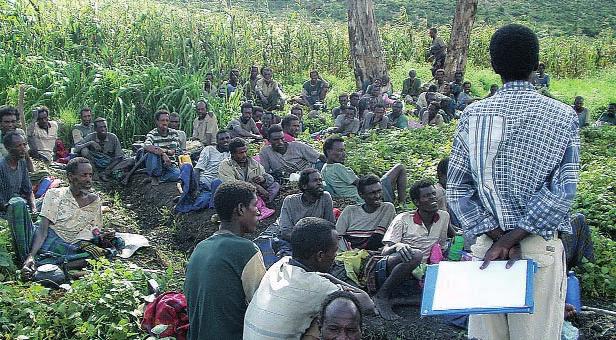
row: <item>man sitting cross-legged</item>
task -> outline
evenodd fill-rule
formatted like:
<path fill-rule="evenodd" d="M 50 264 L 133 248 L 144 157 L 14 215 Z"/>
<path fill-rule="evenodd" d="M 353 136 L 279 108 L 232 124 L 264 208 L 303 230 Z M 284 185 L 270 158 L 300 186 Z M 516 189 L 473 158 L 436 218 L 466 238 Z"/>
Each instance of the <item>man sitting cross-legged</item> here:
<path fill-rule="evenodd" d="M 294 339 L 319 339 L 318 315 L 322 304 L 331 293 L 342 289 L 352 292 L 358 299 L 363 310 L 373 310 L 373 304 L 369 296 L 364 292 L 326 274 L 330 269 L 336 256 L 338 235 L 332 222 L 313 217 L 305 217 L 297 223 L 291 235 L 291 242 L 293 249 L 293 256 L 284 258 L 277 262 L 267 271 L 247 309 L 244 321 L 243 340 Z"/>
<path fill-rule="evenodd" d="M 325 183 L 325 189 L 335 198 L 348 198 L 353 199 L 358 203 L 362 203 L 365 201 L 359 196 L 356 185 L 359 179 L 352 169 L 343 165 L 346 158 L 345 148 L 343 139 L 339 137 L 330 137 L 324 141 L 323 149 L 327 162 L 321 170 L 321 174 Z M 385 201 L 394 203 L 394 188 L 398 193 L 398 203 L 404 205 L 406 200 L 406 170 L 402 164 L 395 164 L 381 179 L 381 184 L 383 188 L 383 197 Z"/>
<path fill-rule="evenodd" d="M 360 178 L 357 185 L 358 193 L 365 203 L 356 205 L 350 205 L 345 208 L 339 218 L 336 224 L 336 229 L 342 238 L 340 245 L 341 250 L 355 249 L 378 250 L 383 246 L 382 240 L 386 230 L 395 216 L 395 209 L 392 203 L 386 202 L 382 202 L 382 188 L 381 183 L 378 177 L 374 175 L 367 175 Z"/>
<path fill-rule="evenodd" d="M 268 140 L 270 145 L 264 146 L 259 155 L 259 160 L 266 172 L 270 174 L 278 180 L 286 178 L 292 173 L 297 173 L 305 169 L 310 168 L 320 159 L 324 162 L 325 158 L 309 145 L 297 141 L 287 142 L 284 139 L 284 134 L 281 125 L 272 125 L 268 131 Z"/>
<path fill-rule="evenodd" d="M 100 171 L 101 179 L 105 181 L 107 177 L 114 169 L 124 168 L 131 165 L 129 163 L 119 164 L 124 160 L 124 156 L 119 139 L 116 135 L 107 131 L 107 123 L 106 119 L 99 117 L 94 120 L 95 132 L 89 134 L 83 138 L 74 146 L 75 150 L 82 156 L 88 158 L 95 168 L 95 170 Z"/>
<path fill-rule="evenodd" d="M 92 123 L 92 113 L 90 108 L 84 107 L 80 112 L 80 124 L 75 124 L 71 133 L 73 140 L 73 144 L 77 144 L 85 137 L 91 133 L 95 132 L 95 127 Z"/>
<path fill-rule="evenodd" d="M 265 172 L 263 166 L 252 158 L 247 156 L 248 145 L 242 138 L 234 138 L 229 144 L 230 158 L 222 161 L 219 166 L 218 178 L 224 182 L 237 181 L 243 181 L 252 183 L 256 188 L 258 195 L 265 201 L 272 201 L 277 195 L 280 188 L 280 184 L 274 181 L 273 177 Z"/>
<path fill-rule="evenodd" d="M 16 247 L 17 260 L 23 261 L 23 269 L 27 276 L 34 272 L 37 263 L 63 263 L 67 261 L 70 268 L 80 268 L 86 265 L 85 258 L 105 256 L 108 252 L 102 248 L 101 243 L 115 243 L 115 232 L 101 232 L 102 226 L 102 200 L 96 193 L 92 192 L 92 167 L 87 159 L 82 157 L 76 157 L 67 163 L 66 170 L 69 183 L 69 187 L 49 189 L 44 198 L 40 214 L 40 223 L 36 227 L 32 222 L 30 214 L 25 206 L 26 201 L 19 197 L 11 198 L 8 209 L 8 219 Z"/>
<path fill-rule="evenodd" d="M 428 259 L 432 247 L 436 244 L 443 246 L 446 240 L 449 223 L 449 213 L 438 209 L 436 191 L 432 182 L 427 180 L 421 180 L 411 185 L 410 196 L 417 208 L 414 212 L 405 212 L 396 216 L 385 233 L 383 239 L 384 247 L 382 252 L 383 258 L 376 264 L 376 284 L 378 289 L 375 299 L 376 306 L 383 318 L 391 321 L 400 317 L 393 312 L 391 299 L 395 297 L 393 293 L 399 286 L 411 278 L 411 273 L 419 264 Z"/>
<path fill-rule="evenodd" d="M 36 121 L 29 125 L 27 132 L 27 138 L 30 148 L 29 152 L 31 157 L 48 163 L 54 160 L 55 145 L 58 137 L 58 122 L 49 120 L 49 109 L 43 105 L 36 110 Z"/>
<path fill-rule="evenodd" d="M 333 202 L 330 194 L 324 191 L 323 186 L 322 179 L 319 171 L 313 168 L 309 168 L 301 171 L 298 184 L 301 193 L 288 195 L 283 202 L 278 221 L 279 228 L 278 235 L 283 240 L 290 241 L 290 236 L 294 226 L 301 219 L 305 217 L 319 217 L 331 222 L 335 222 L 333 211 Z"/>
<path fill-rule="evenodd" d="M 214 192 L 216 188 L 215 187 L 221 182 L 218 180 L 219 172 L 219 166 L 222 161 L 230 158 L 229 147 L 230 141 L 231 139 L 228 131 L 221 130 L 216 133 L 216 146 L 208 145 L 202 150 L 200 154 L 194 170 L 196 179 L 199 181 L 199 189 Z"/>
<path fill-rule="evenodd" d="M 27 144 L 23 135 L 15 131 L 10 131 L 3 136 L 3 142 L 8 152 L 7 157 L 0 157 L 0 217 L 3 217 L 11 198 L 16 197 L 20 197 L 27 201 L 28 206 L 32 211 L 36 211 L 34 196 L 32 189 L 32 185 L 28 173 L 28 167 L 26 159 L 27 151 Z"/>
<path fill-rule="evenodd" d="M 245 182 L 234 181 L 220 185 L 214 195 L 216 211 L 221 220 L 220 229 L 211 236 L 197 245 L 188 262 L 184 287 L 187 302 L 190 325 L 188 336 L 189 340 L 210 339 L 242 339 L 244 314 L 265 272 L 262 254 L 255 244 L 241 235 L 248 233 L 252 233 L 256 230 L 259 212 L 256 206 L 257 199 L 254 186 Z"/>
<path fill-rule="evenodd" d="M 253 106 L 250 102 L 246 102 L 241 105 L 241 116 L 238 118 L 230 121 L 227 128 L 230 132 L 232 138 L 238 137 L 255 139 L 256 140 L 262 140 L 262 137 L 257 127 L 255 122 L 252 117 Z"/>
<path fill-rule="evenodd" d="M 171 182 L 179 180 L 180 171 L 172 159 L 176 157 L 180 147 L 179 136 L 176 130 L 169 128 L 169 112 L 165 110 L 158 110 L 155 115 L 156 123 L 157 127 L 148 133 L 144 145 L 146 170 L 147 174 L 151 177 L 152 185 L 158 185 L 160 181 L 167 181 Z"/>

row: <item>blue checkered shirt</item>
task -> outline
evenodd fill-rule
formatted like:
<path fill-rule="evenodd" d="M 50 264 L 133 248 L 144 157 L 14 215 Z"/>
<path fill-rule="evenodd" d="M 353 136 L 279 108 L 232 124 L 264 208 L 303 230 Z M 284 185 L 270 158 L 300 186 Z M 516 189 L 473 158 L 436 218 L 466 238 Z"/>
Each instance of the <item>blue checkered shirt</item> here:
<path fill-rule="evenodd" d="M 570 232 L 569 211 L 575 195 L 579 169 L 579 125 L 577 116 L 571 107 L 537 93 L 531 83 L 523 81 L 507 82 L 494 96 L 469 105 L 464 111 L 457 127 L 448 169 L 447 200 L 450 208 L 467 234 L 479 235 L 499 227 L 504 231 L 520 228 L 548 239 L 553 238 L 556 231 Z"/>

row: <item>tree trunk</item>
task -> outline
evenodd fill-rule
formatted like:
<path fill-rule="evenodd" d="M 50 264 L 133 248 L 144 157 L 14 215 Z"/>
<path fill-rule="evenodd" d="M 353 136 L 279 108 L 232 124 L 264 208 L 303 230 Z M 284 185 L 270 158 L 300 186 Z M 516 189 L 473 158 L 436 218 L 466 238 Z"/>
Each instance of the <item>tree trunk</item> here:
<path fill-rule="evenodd" d="M 456 13 L 453 21 L 449 45 L 445 62 L 446 79 L 453 80 L 453 76 L 456 71 L 465 71 L 470 40 L 470 37 L 476 14 L 478 0 L 457 0 Z"/>
<path fill-rule="evenodd" d="M 388 76 L 384 53 L 381 43 L 375 19 L 372 0 L 347 0 L 348 12 L 348 28 L 351 58 L 352 58 L 356 81 L 357 88 L 361 90 L 363 82 L 371 82 L 373 79 Z"/>

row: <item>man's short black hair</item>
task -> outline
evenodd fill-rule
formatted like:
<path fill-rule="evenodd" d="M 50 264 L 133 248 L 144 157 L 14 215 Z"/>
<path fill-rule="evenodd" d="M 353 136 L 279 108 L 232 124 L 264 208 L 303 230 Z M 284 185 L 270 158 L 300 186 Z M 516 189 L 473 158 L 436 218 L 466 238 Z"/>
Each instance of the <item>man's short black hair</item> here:
<path fill-rule="evenodd" d="M 299 117 L 293 114 L 289 114 L 285 116 L 284 116 L 281 122 L 281 126 L 284 128 L 286 128 L 290 127 L 292 121 L 299 121 Z"/>
<path fill-rule="evenodd" d="M 409 195 L 413 201 L 418 200 L 420 196 L 420 189 L 432 186 L 435 185 L 433 181 L 429 179 L 421 179 L 412 184 L 409 190 Z"/>
<path fill-rule="evenodd" d="M 437 92 L 438 90 L 438 89 L 437 85 L 433 84 L 428 87 L 428 91 L 426 92 Z"/>
<path fill-rule="evenodd" d="M 65 168 L 66 172 L 70 174 L 76 174 L 77 171 L 80 164 L 91 164 L 89 160 L 87 158 L 83 157 L 75 157 L 68 162 Z"/>
<path fill-rule="evenodd" d="M 363 189 L 367 186 L 378 183 L 380 183 L 380 178 L 377 176 L 373 174 L 369 174 L 359 178 L 357 185 L 357 189 L 359 193 L 363 193 Z"/>
<path fill-rule="evenodd" d="M 4 105 L 6 106 L 0 106 L 0 120 L 3 118 L 1 117 L 13 115 L 17 117 L 15 118 L 19 118 L 19 112 L 16 107 Z"/>
<path fill-rule="evenodd" d="M 473 84 L 469 81 L 464 81 L 462 85 L 463 85 L 463 86 L 467 84 L 471 85 Z"/>
<path fill-rule="evenodd" d="M 538 38 L 532 30 L 522 25 L 516 24 L 509 24 L 498 29 L 492 36 L 489 47 L 492 66 L 495 72 L 501 76 L 505 81 L 520 80 L 527 80 L 532 72 L 537 68 L 539 61 L 539 45 Z"/>
<path fill-rule="evenodd" d="M 339 136 L 334 135 L 334 136 L 329 137 L 324 141 L 323 148 L 323 152 L 326 157 L 328 154 L 328 150 L 332 149 L 335 143 L 338 142 L 344 142 L 344 140 Z"/>
<path fill-rule="evenodd" d="M 159 121 L 161 115 L 167 114 L 165 115 L 170 115 L 169 111 L 168 111 L 164 109 L 158 109 L 160 110 L 156 111 L 155 116 L 156 121 Z"/>
<path fill-rule="evenodd" d="M 83 108 L 82 108 L 80 112 L 80 116 L 82 116 L 84 112 L 89 112 L 93 111 L 88 107 L 85 107 Z"/>
<path fill-rule="evenodd" d="M 311 173 L 319 172 L 317 169 L 313 168 L 308 168 L 303 170 L 302 170 L 299 175 L 298 185 L 300 190 L 300 191 L 304 191 L 303 187 L 307 185 L 309 181 L 309 177 Z"/>
<path fill-rule="evenodd" d="M 357 98 L 361 98 L 360 97 L 359 93 L 355 92 L 354 92 L 350 94 L 349 98 L 355 98 L 353 97 Z"/>
<path fill-rule="evenodd" d="M 241 204 L 247 207 L 255 196 L 256 189 L 252 184 L 242 181 L 232 181 L 230 182 L 225 182 L 218 187 L 214 194 L 214 201 L 215 209 L 221 221 L 230 221 L 232 217 L 234 209 L 235 209 Z"/>
<path fill-rule="evenodd" d="M 268 128 L 267 132 L 268 140 L 272 133 L 280 132 L 284 132 L 283 131 L 282 127 L 278 124 L 273 124 Z"/>
<path fill-rule="evenodd" d="M 228 134 L 231 132 L 228 130 L 218 130 L 216 134 L 216 139 L 218 139 L 218 136 L 222 134 Z"/>
<path fill-rule="evenodd" d="M 37 117 L 38 120 L 39 115 L 44 112 L 46 112 L 48 115 L 49 117 L 49 108 L 45 106 L 41 106 L 36 109 Z"/>
<path fill-rule="evenodd" d="M 349 110 L 353 111 L 354 114 L 357 114 L 357 108 L 353 106 L 349 105 L 348 105 L 344 107 L 343 106 L 342 111 L 346 111 Z"/>
<path fill-rule="evenodd" d="M 342 290 L 338 290 L 328 295 L 322 304 L 319 316 L 320 325 L 323 325 L 326 316 L 325 312 L 328 306 L 334 301 L 338 299 L 342 299 L 350 301 L 354 304 L 357 309 L 359 317 L 359 325 L 361 329 L 363 318 L 363 314 L 358 299 L 350 292 Z"/>
<path fill-rule="evenodd" d="M 247 101 L 245 102 L 241 105 L 240 112 L 242 112 L 243 113 L 245 108 L 248 108 L 253 109 L 253 106 L 251 102 Z"/>
<path fill-rule="evenodd" d="M 229 144 L 229 150 L 230 154 L 234 154 L 237 149 L 243 147 L 247 146 L 247 144 L 245 140 L 239 137 L 234 137 Z"/>
<path fill-rule="evenodd" d="M 429 30 L 432 32 L 437 33 L 437 28 L 435 27 L 431 27 Z"/>
<path fill-rule="evenodd" d="M 107 120 L 105 118 L 101 117 L 97 117 L 93 122 L 93 124 L 95 128 L 98 127 L 98 123 L 100 122 L 104 122 L 107 123 Z"/>
<path fill-rule="evenodd" d="M 205 105 L 206 112 L 209 108 L 209 105 L 207 100 L 203 99 L 198 100 L 195 104 L 195 108 L 197 107 L 199 103 L 204 103 Z"/>
<path fill-rule="evenodd" d="M 258 106 L 253 106 L 253 113 L 259 111 L 259 112 L 263 112 L 264 114 L 265 110 L 262 108 L 264 107 Z"/>
<path fill-rule="evenodd" d="M 293 258 L 308 260 L 314 255 L 320 251 L 325 251 L 332 246 L 332 230 L 335 230 L 335 226 L 332 222 L 316 217 L 304 217 L 297 222 L 292 231 L 291 236 L 292 254 Z"/>
<path fill-rule="evenodd" d="M 4 135 L 2 139 L 2 143 L 8 148 L 11 148 L 15 146 L 15 137 L 18 136 L 25 139 L 25 137 L 21 134 L 16 131 L 10 131 Z"/>
<path fill-rule="evenodd" d="M 439 161 L 439 162 L 437 166 L 437 175 L 440 174 L 446 175 L 448 170 L 449 158 L 450 157 L 446 157 Z"/>
<path fill-rule="evenodd" d="M 379 102 L 380 103 L 376 103 L 373 108 L 373 110 L 377 108 L 381 108 L 385 109 L 385 108 L 384 104 L 383 104 Z"/>

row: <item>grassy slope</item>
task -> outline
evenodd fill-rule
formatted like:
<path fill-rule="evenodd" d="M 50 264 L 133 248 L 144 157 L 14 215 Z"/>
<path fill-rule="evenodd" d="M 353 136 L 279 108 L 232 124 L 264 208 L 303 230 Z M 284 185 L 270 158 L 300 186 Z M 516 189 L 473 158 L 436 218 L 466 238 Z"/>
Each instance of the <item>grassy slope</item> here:
<path fill-rule="evenodd" d="M 616 0 L 594 1 L 566 0 L 559 1 L 553 0 L 524 0 L 496 1 L 480 0 L 478 7 L 478 21 L 493 24 L 512 21 L 525 22 L 551 35 L 564 35 L 574 33 L 584 34 L 593 36 L 597 34 L 603 29 L 616 27 Z M 447 25 L 451 23 L 456 1 L 450 0 L 374 0 L 377 20 L 394 20 L 404 12 L 412 22 L 424 25 Z M 274 14 L 291 10 L 304 10 L 317 18 L 329 17 L 339 20 L 346 20 L 346 1 L 334 0 L 298 0 L 294 1 L 276 0 L 231 0 L 232 4 Z M 220 3 L 220 0 L 207 0 L 206 2 Z"/>

